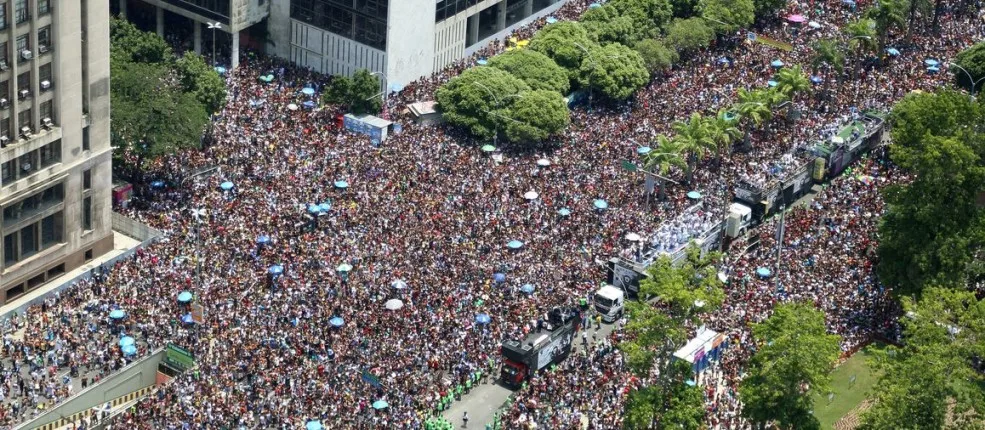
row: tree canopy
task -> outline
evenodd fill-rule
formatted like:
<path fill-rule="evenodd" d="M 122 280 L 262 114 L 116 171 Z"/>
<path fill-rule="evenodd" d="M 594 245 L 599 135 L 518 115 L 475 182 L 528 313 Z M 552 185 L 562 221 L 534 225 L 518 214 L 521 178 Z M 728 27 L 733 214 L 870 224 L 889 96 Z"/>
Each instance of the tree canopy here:
<path fill-rule="evenodd" d="M 713 28 L 709 26 L 706 20 L 698 17 L 683 19 L 676 19 L 667 26 L 665 40 L 668 46 L 673 47 L 683 56 L 689 55 L 703 48 L 708 47 L 715 38 L 715 32 Z"/>
<path fill-rule="evenodd" d="M 967 74 L 963 71 L 957 68 L 953 70 L 957 84 L 971 92 L 972 87 L 971 83 L 976 82 L 975 92 L 978 93 L 985 84 L 985 42 L 980 42 L 960 52 L 955 58 L 954 63 L 967 71 Z"/>
<path fill-rule="evenodd" d="M 755 19 L 755 6 L 752 0 L 699 0 L 699 8 L 702 17 L 709 19 L 716 30 L 720 33 L 732 33 L 742 28 L 747 27 L 752 24 Z"/>
<path fill-rule="evenodd" d="M 502 53 L 491 58 L 488 65 L 505 71 L 525 82 L 531 89 L 552 91 L 562 94 L 567 94 L 569 87 L 569 80 L 566 71 L 544 54 L 530 49 L 520 49 Z"/>
<path fill-rule="evenodd" d="M 492 111 L 501 112 L 509 109 L 520 93 L 530 89 L 522 80 L 500 69 L 491 67 L 475 67 L 467 70 L 440 87 L 436 93 L 437 106 L 446 121 L 454 125 L 468 129 L 473 135 L 485 139 L 492 138 L 498 129 L 500 121 Z"/>
<path fill-rule="evenodd" d="M 647 29 L 640 29 L 635 26 L 631 17 L 622 15 L 610 4 L 601 7 L 589 9 L 582 17 L 582 23 L 590 35 L 600 44 L 619 43 L 629 45 L 652 32 Z M 649 27 L 656 28 L 653 24 Z"/>
<path fill-rule="evenodd" d="M 587 57 L 583 59 L 580 67 L 579 81 L 582 87 L 591 87 L 609 99 L 619 101 L 627 99 L 649 82 L 649 73 L 640 54 L 624 45 L 614 43 L 605 46 L 592 49 Z"/>
<path fill-rule="evenodd" d="M 656 74 L 668 70 L 679 60 L 679 56 L 677 52 L 666 45 L 662 40 L 652 39 L 646 39 L 636 44 L 634 48 L 640 55 L 643 59 L 646 67 L 652 74 Z"/>
<path fill-rule="evenodd" d="M 888 208 L 881 222 L 878 272 L 882 281 L 894 287 L 896 292 L 902 295 L 917 293 L 926 285 L 932 284 L 944 287 L 962 288 L 983 276 L 981 260 L 985 246 L 985 210 L 975 202 L 985 188 L 985 133 L 981 132 L 984 118 L 982 105 L 971 101 L 967 95 L 945 89 L 936 93 L 912 93 L 896 104 L 891 114 L 893 144 L 890 153 L 893 161 L 914 175 L 913 180 L 906 184 L 888 187 L 885 196 Z"/>
<path fill-rule="evenodd" d="M 209 113 L 216 113 L 224 106 L 227 94 L 226 93 L 225 83 L 222 78 L 205 60 L 203 56 L 192 52 L 186 52 L 183 56 L 177 59 L 175 66 L 184 91 L 193 95 Z"/>
<path fill-rule="evenodd" d="M 578 78 L 580 68 L 584 59 L 588 52 L 597 46 L 596 42 L 591 39 L 588 32 L 582 24 L 572 21 L 561 21 L 544 27 L 534 34 L 528 48 L 541 53 L 553 60 L 568 72 L 569 79 L 575 82 Z"/>
<path fill-rule="evenodd" d="M 566 102 L 559 92 L 547 90 L 533 90 L 521 93 L 508 109 L 501 110 L 495 119 L 502 120 L 502 128 L 507 139 L 516 143 L 538 142 L 563 129 L 569 124 L 569 112 Z"/>
<path fill-rule="evenodd" d="M 334 76 L 326 88 L 322 98 L 325 103 L 342 105 L 346 107 L 348 111 L 354 114 L 377 114 L 382 107 L 381 81 L 367 69 L 358 69 L 351 78 L 346 76 Z"/>

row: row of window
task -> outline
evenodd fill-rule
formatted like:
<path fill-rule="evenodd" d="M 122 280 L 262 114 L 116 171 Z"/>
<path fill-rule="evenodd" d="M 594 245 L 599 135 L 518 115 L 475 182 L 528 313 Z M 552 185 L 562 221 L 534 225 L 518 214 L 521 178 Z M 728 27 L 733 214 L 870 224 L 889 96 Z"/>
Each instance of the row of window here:
<path fill-rule="evenodd" d="M 28 139 L 34 135 L 34 110 L 30 107 L 26 107 L 17 113 L 16 124 L 12 123 L 13 117 L 0 118 L 0 147 L 5 147 L 9 144 L 15 142 L 17 138 Z M 52 100 L 47 100 L 39 104 L 41 126 L 46 129 L 54 126 L 54 108 Z M 19 126 L 19 128 L 12 128 L 15 126 Z"/>
<path fill-rule="evenodd" d="M 0 179 L 4 185 L 27 177 L 35 173 L 40 170 L 61 162 L 62 150 L 61 140 L 57 140 L 36 150 L 27 153 L 21 156 L 3 163 L 0 167 Z"/>
<path fill-rule="evenodd" d="M 50 26 L 46 26 L 38 30 L 38 42 L 37 53 L 32 50 L 30 34 L 21 34 L 16 39 L 14 55 L 18 60 L 19 64 L 23 63 L 36 57 L 41 54 L 49 53 L 52 49 L 51 30 Z M 10 55 L 6 41 L 0 44 L 0 70 L 4 70 L 10 65 Z"/>
<path fill-rule="evenodd" d="M 436 11 L 435 22 L 440 22 L 452 17 L 461 12 L 463 12 L 468 8 L 476 5 L 482 1 L 480 0 L 438 0 L 436 7 Z"/>
<path fill-rule="evenodd" d="M 291 0 L 291 12 L 292 18 L 317 26 L 328 31 L 380 50 L 385 50 L 386 46 L 387 18 L 387 4 L 385 0 Z"/>
<path fill-rule="evenodd" d="M 27 22 L 31 17 L 28 0 L 15 0 L 14 5 L 14 16 L 16 24 L 21 24 Z M 51 0 L 37 0 L 37 16 L 43 16 L 51 13 Z M 2 3 L 0 6 L 0 29 L 6 28 L 8 23 L 8 3 Z"/>
<path fill-rule="evenodd" d="M 17 231 L 4 236 L 4 263 L 5 267 L 11 266 L 61 242 L 64 228 L 63 223 L 63 212 L 59 211 L 42 219 L 35 223 L 26 226 Z"/>

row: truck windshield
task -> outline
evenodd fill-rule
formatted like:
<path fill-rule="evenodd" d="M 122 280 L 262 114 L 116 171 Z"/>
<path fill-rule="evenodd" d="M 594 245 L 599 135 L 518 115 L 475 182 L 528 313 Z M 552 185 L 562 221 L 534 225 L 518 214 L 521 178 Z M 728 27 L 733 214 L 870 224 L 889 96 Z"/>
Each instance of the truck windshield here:
<path fill-rule="evenodd" d="M 607 298 L 600 295 L 596 295 L 595 298 L 595 303 L 604 307 L 611 307 L 614 301 L 608 298 Z"/>

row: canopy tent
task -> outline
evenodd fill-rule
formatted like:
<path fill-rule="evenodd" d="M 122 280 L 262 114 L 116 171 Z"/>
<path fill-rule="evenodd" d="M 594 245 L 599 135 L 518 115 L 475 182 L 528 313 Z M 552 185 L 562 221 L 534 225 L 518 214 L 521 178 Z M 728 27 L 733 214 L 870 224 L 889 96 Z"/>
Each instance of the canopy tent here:
<path fill-rule="evenodd" d="M 674 358 L 678 360 L 682 360 L 692 365 L 692 370 L 696 373 L 701 371 L 709 365 L 711 360 L 717 360 L 720 356 L 721 352 L 727 347 L 727 340 L 726 336 L 703 326 L 698 329 L 696 336 L 673 354 Z"/>

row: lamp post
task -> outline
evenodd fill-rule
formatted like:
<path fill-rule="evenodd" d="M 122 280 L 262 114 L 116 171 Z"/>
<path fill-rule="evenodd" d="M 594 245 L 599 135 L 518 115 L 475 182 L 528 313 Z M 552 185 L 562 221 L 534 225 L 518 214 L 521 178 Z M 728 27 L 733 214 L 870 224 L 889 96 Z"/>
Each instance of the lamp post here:
<path fill-rule="evenodd" d="M 381 77 L 381 89 L 383 109 L 385 112 L 386 106 L 387 90 L 386 85 L 388 81 L 387 76 L 382 72 L 376 71 L 371 73 L 372 76 L 377 76 L 377 75 Z"/>
<path fill-rule="evenodd" d="M 482 89 L 488 93 L 493 99 L 497 108 L 501 106 L 502 99 L 496 96 L 494 92 L 482 83 L 478 82 L 473 82 L 469 85 L 474 85 Z M 493 142 L 493 146 L 498 146 L 498 127 L 495 127 L 494 132 Z M 522 98 L 521 94 L 520 93 L 508 95 L 505 97 L 518 97 Z M 505 117 L 505 116 L 495 113 L 489 110 L 484 112 L 494 115 Z M 516 121 L 510 117 L 509 119 Z"/>
<path fill-rule="evenodd" d="M 191 213 L 196 222 L 196 273 L 196 277 L 200 287 L 201 287 L 201 260 L 202 256 L 201 249 L 201 233 L 202 235 L 201 226 L 202 218 L 208 214 L 205 208 L 192 209 Z"/>
<path fill-rule="evenodd" d="M 971 73 L 961 66 L 953 63 L 951 63 L 950 66 L 956 68 L 965 73 L 969 80 L 971 84 L 970 95 L 972 102 L 975 98 L 975 89 L 978 83 L 985 81 L 985 76 L 984 76 L 976 81 Z"/>
<path fill-rule="evenodd" d="M 208 28 L 212 30 L 212 47 L 213 67 L 217 67 L 216 48 L 216 30 L 221 29 L 222 27 L 221 22 L 207 22 Z"/>
<path fill-rule="evenodd" d="M 778 235 L 777 250 L 776 262 L 775 285 L 777 290 L 779 290 L 780 280 L 781 256 L 783 245 L 785 222 L 785 212 L 786 208 L 785 205 L 781 205 L 780 210 L 780 219 Z M 782 183 L 780 188 L 782 190 Z"/>

